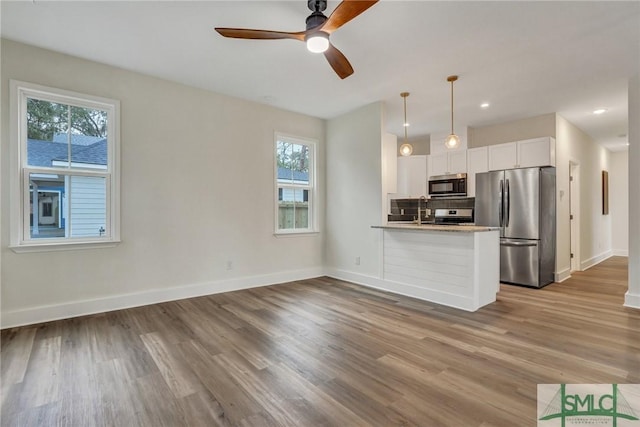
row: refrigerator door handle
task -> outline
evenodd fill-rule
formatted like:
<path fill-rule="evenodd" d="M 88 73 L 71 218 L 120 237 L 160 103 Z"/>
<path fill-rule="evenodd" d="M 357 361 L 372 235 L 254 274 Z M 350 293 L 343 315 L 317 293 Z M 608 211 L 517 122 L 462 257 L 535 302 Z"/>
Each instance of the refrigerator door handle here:
<path fill-rule="evenodd" d="M 537 241 L 535 242 L 509 242 L 501 241 L 500 244 L 502 246 L 521 247 L 526 247 L 537 246 Z"/>
<path fill-rule="evenodd" d="M 506 206 L 504 214 L 505 218 L 505 227 L 509 227 L 510 213 L 510 192 L 509 179 L 506 179 L 505 194 L 505 198 Z"/>
<path fill-rule="evenodd" d="M 499 227 L 503 227 L 503 196 L 504 184 L 503 180 L 500 180 L 500 185 L 498 203 L 498 213 Z"/>

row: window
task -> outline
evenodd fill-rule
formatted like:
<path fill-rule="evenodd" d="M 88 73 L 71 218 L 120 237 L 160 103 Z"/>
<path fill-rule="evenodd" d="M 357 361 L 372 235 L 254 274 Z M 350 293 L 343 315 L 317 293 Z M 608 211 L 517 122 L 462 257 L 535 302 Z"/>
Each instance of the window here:
<path fill-rule="evenodd" d="M 34 250 L 76 247 L 91 247 L 119 241 L 119 183 L 118 162 L 119 126 L 119 101 L 70 92 L 11 80 L 11 143 L 13 168 L 11 176 L 11 246 L 15 251 Z"/>
<path fill-rule="evenodd" d="M 281 135 L 276 135 L 276 203 L 276 233 L 298 233 L 315 231 L 314 198 L 315 143 L 309 140 Z"/>

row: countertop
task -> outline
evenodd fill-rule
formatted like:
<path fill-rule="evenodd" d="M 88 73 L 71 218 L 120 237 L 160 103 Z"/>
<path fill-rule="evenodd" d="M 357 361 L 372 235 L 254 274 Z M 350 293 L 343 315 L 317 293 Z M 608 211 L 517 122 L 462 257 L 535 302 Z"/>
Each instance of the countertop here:
<path fill-rule="evenodd" d="M 493 227 L 470 225 L 446 225 L 424 224 L 420 225 L 411 223 L 409 224 L 399 224 L 377 225 L 372 226 L 372 228 L 403 230 L 432 231 L 457 232 L 464 232 L 469 233 L 491 231 L 500 229 L 497 227 Z"/>

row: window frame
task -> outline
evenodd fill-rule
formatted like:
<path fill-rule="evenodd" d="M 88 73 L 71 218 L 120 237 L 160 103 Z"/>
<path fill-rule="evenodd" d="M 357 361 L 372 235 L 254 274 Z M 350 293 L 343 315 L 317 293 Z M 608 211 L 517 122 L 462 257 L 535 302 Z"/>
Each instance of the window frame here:
<path fill-rule="evenodd" d="M 318 141 L 314 139 L 301 137 L 287 134 L 275 131 L 273 148 L 274 180 L 274 234 L 277 236 L 310 234 L 319 232 L 317 220 L 317 177 L 316 173 L 317 167 L 317 147 Z M 306 145 L 309 149 L 309 184 L 282 183 L 278 182 L 278 161 L 277 150 L 279 141 L 287 142 L 299 145 Z M 286 188 L 308 190 L 308 228 L 279 229 L 279 188 Z"/>
<path fill-rule="evenodd" d="M 120 243 L 120 104 L 118 100 L 91 95 L 10 79 L 10 247 L 15 252 L 30 252 L 83 249 L 87 248 L 112 247 Z M 52 167 L 32 166 L 28 165 L 27 142 L 27 97 L 77 107 L 103 110 L 107 112 L 107 169 L 101 169 L 86 167 Z M 105 211 L 108 233 L 102 236 L 78 237 L 31 238 L 29 219 L 30 194 L 29 187 L 29 176 L 34 173 L 54 174 L 72 177 L 77 176 L 105 177 Z"/>

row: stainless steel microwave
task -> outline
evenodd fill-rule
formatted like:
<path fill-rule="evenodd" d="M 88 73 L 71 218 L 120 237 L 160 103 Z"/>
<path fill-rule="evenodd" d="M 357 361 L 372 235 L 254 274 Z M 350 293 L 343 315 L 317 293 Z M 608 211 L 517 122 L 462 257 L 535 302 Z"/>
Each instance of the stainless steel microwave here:
<path fill-rule="evenodd" d="M 461 173 L 457 174 L 435 176 L 431 176 L 428 181 L 428 192 L 430 197 L 467 197 L 467 173 Z"/>

